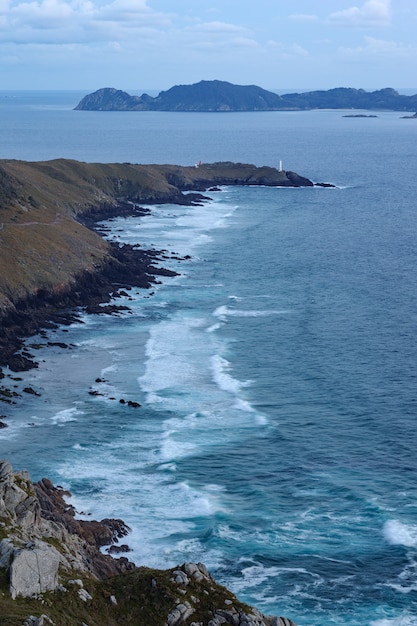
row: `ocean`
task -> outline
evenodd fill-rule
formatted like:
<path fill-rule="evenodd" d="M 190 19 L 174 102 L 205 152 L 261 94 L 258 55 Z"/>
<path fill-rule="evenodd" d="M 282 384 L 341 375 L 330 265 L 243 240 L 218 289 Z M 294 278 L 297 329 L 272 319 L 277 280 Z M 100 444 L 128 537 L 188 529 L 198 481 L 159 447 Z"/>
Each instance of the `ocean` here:
<path fill-rule="evenodd" d="M 80 314 L 80 321 L 27 341 L 40 367 L 9 380 L 19 391 L 30 384 L 41 397 L 24 394 L 7 414 L 9 427 L 0 431 L 0 456 L 8 458 L 16 469 L 27 468 L 35 481 L 45 476 L 73 492 L 72 502 L 82 518 L 120 517 L 132 528 L 128 540 L 134 562 L 163 569 L 188 561 L 203 561 L 218 581 L 267 614 L 287 615 L 300 626 L 417 626 L 417 433 L 417 245 L 416 218 L 417 124 L 395 112 L 378 112 L 377 118 L 344 118 L 344 111 L 191 114 L 154 112 L 110 113 L 73 111 L 83 92 L 1 92 L 0 97 L 0 158 L 40 160 L 62 157 L 97 162 L 179 163 L 230 161 L 283 166 L 318 182 L 333 182 L 337 188 L 224 187 L 201 207 L 153 206 L 147 216 L 107 220 L 108 238 L 168 251 L 161 264 L 180 273 L 148 290 L 132 289 L 118 301 L 131 309 L 114 316 Z M 139 410 L 120 403 L 121 399 L 140 402 Z M 47 341 L 68 343 L 68 349 L 44 345 Z"/>

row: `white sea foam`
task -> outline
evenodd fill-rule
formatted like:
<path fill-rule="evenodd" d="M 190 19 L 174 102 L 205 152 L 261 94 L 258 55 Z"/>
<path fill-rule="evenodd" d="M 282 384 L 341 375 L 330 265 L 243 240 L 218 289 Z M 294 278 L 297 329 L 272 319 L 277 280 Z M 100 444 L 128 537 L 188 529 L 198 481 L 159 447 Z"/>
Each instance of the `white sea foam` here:
<path fill-rule="evenodd" d="M 250 318 L 255 317 L 266 317 L 278 315 L 283 315 L 289 312 L 286 310 L 256 310 L 234 309 L 226 305 L 222 305 L 217 307 L 213 313 L 213 316 L 218 318 L 223 321 L 226 321 L 228 317 L 240 317 L 244 318 L 246 317 Z"/>
<path fill-rule="evenodd" d="M 404 614 L 396 618 L 390 619 L 381 619 L 370 622 L 370 626 L 417 626 L 417 617 L 409 614 Z"/>
<path fill-rule="evenodd" d="M 171 433 L 166 433 L 166 437 L 163 441 L 160 448 L 160 453 L 161 459 L 165 462 L 170 461 L 184 457 L 192 454 L 196 452 L 197 448 L 195 444 L 188 442 L 175 440 L 171 438 Z"/>
<path fill-rule="evenodd" d="M 240 381 L 230 375 L 229 371 L 231 368 L 231 363 L 221 356 L 216 354 L 211 359 L 211 366 L 213 374 L 213 378 L 216 383 L 222 390 L 235 395 L 238 395 L 241 389 L 250 385 L 252 381 Z"/>
<path fill-rule="evenodd" d="M 68 422 L 77 421 L 77 416 L 81 415 L 84 413 L 75 407 L 70 408 L 66 409 L 60 411 L 51 417 L 51 424 L 62 425 Z"/>
<path fill-rule="evenodd" d="M 244 542 L 246 538 L 246 534 L 243 534 L 241 530 L 233 530 L 228 524 L 223 524 L 218 526 L 216 535 L 217 534 L 219 538 L 224 539 L 235 541 L 238 543 Z"/>
<path fill-rule="evenodd" d="M 108 373 L 112 373 L 118 370 L 118 366 L 115 364 L 113 364 L 106 367 L 101 370 L 101 377 L 103 377 Z"/>
<path fill-rule="evenodd" d="M 402 594 L 408 595 L 411 592 L 416 592 L 417 590 L 417 582 L 413 583 L 415 584 L 408 585 L 394 584 L 393 583 L 384 585 L 385 587 L 389 587 Z"/>
<path fill-rule="evenodd" d="M 278 577 L 280 571 L 278 567 L 266 567 L 260 564 L 254 564 L 247 567 L 243 567 L 241 571 L 242 578 L 233 582 L 233 590 L 235 593 L 239 593 L 249 588 L 257 587 L 264 584 L 269 579 L 274 579 Z"/>
<path fill-rule="evenodd" d="M 216 323 L 208 327 L 206 330 L 207 333 L 211 333 L 215 332 L 215 331 L 220 329 L 220 328 L 224 325 L 220 323 Z"/>
<path fill-rule="evenodd" d="M 396 520 L 389 520 L 384 524 L 383 533 L 386 541 L 392 545 L 403 545 L 407 547 L 417 547 L 417 525 L 408 525 Z"/>
<path fill-rule="evenodd" d="M 112 232 L 108 234 L 109 239 L 115 237 L 134 244 L 140 240 L 141 244 L 151 247 L 161 247 L 182 255 L 189 254 L 195 254 L 195 250 L 213 240 L 209 232 L 213 230 L 227 227 L 228 221 L 236 208 L 231 206 L 223 201 L 218 196 L 211 201 L 197 207 L 181 207 L 174 205 L 152 206 L 148 215 L 141 217 L 139 222 L 136 217 L 124 218 L 119 218 L 111 223 Z"/>
<path fill-rule="evenodd" d="M 253 408 L 248 401 L 241 398 L 237 398 L 233 405 L 236 409 L 240 411 L 244 411 L 250 413 L 254 412 Z M 262 422 L 258 422 L 258 417 L 257 419 L 257 423 L 261 423 Z"/>
<path fill-rule="evenodd" d="M 198 539 L 193 537 L 195 525 L 194 518 L 210 517 L 221 509 L 222 486 L 212 485 L 197 490 L 185 481 L 175 482 L 175 472 L 147 472 L 149 458 L 142 459 L 143 467 L 139 466 L 134 450 L 130 450 L 123 446 L 124 462 L 122 467 L 114 453 L 103 447 L 100 455 L 92 449 L 84 455 L 73 456 L 73 462 L 62 465 L 59 471 L 64 486 L 74 492 L 71 482 L 76 478 L 84 487 L 69 500 L 78 512 L 78 516 L 85 519 L 101 519 L 109 516 L 122 518 L 133 529 L 125 540 L 133 550 L 128 556 L 136 563 L 165 568 L 175 565 L 182 560 L 191 560 L 197 557 L 207 563 L 217 562 L 221 555 L 209 555 L 210 551 L 202 545 Z"/>

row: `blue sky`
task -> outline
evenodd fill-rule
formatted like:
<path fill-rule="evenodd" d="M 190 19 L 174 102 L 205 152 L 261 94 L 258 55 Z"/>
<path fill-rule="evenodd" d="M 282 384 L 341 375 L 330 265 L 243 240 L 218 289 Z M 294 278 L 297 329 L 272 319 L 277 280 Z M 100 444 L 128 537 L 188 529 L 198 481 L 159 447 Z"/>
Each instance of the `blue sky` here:
<path fill-rule="evenodd" d="M 341 86 L 370 89 L 389 87 L 417 90 L 417 0 L 88 0 L 0 0 L 0 69 L 1 89 L 80 89 L 90 91 L 107 86 L 134 92 L 167 89 L 175 84 L 189 84 L 202 80 L 220 79 L 239 84 L 256 84 L 267 89 L 287 91 L 296 90 L 325 89 Z"/>

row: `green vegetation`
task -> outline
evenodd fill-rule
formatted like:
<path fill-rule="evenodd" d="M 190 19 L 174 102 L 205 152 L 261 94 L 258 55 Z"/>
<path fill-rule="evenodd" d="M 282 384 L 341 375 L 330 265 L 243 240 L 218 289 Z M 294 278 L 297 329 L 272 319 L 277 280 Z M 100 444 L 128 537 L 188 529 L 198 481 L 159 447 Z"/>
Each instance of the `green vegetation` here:
<path fill-rule="evenodd" d="M 69 578 L 62 583 L 66 591 L 49 592 L 36 599 L 26 598 L 11 599 L 8 589 L 9 582 L 4 570 L 0 570 L 0 614 L 3 619 L 7 619 L 7 626 L 21 626 L 25 618 L 31 615 L 39 616 L 44 613 L 58 626 L 80 626 L 83 622 L 89 626 L 165 626 L 168 615 L 178 603 L 188 602 L 195 610 L 190 617 L 183 622 L 185 626 L 195 622 L 208 623 L 216 609 L 232 606 L 238 611 L 251 613 L 250 607 L 238 601 L 234 595 L 225 588 L 211 580 L 198 582 L 192 579 L 186 587 L 173 582 L 172 570 L 161 571 L 143 567 L 128 573 L 101 581 L 83 578 L 83 588 L 92 596 L 91 600 L 83 601 L 79 595 L 80 586 Z"/>

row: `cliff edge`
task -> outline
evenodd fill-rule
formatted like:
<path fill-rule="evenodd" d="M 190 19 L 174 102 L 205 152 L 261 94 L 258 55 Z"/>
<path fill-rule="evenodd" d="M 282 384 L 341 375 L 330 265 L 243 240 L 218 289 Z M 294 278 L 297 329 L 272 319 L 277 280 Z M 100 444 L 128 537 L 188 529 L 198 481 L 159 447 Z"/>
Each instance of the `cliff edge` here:
<path fill-rule="evenodd" d="M 129 530 L 121 520 L 105 519 L 100 522 L 76 520 L 74 508 L 68 503 L 69 493 L 55 487 L 47 478 L 33 484 L 26 471 L 14 472 L 8 460 L 1 460 L 0 465 L 0 618 L 9 626 L 73 626 L 77 623 L 92 626 L 142 625 L 151 626 L 296 626 L 287 618 L 267 616 L 241 602 L 228 590 L 215 582 L 203 564 L 186 563 L 166 571 L 134 566 L 126 557 L 114 558 L 100 551 L 103 546 L 112 544 L 114 548 Z M 120 552 L 128 550 L 127 545 L 121 545 Z"/>

